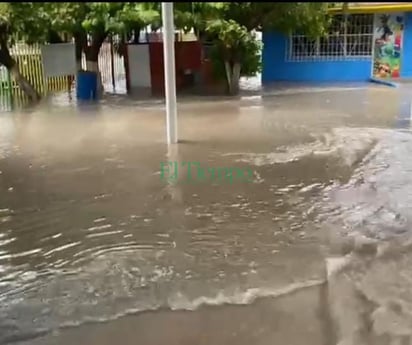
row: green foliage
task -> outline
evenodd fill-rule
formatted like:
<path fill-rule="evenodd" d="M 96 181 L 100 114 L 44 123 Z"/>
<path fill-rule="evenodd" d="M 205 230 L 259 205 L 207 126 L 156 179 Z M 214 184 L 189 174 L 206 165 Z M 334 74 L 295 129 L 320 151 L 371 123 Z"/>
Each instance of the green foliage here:
<path fill-rule="evenodd" d="M 140 29 L 145 27 L 153 23 L 160 24 L 160 13 L 155 3 L 142 3 L 126 2 L 119 11 L 117 11 L 116 15 L 113 19 L 112 31 L 119 33 L 126 33 L 136 29 Z"/>
<path fill-rule="evenodd" d="M 217 2 L 213 3 L 205 2 L 193 2 L 191 3 L 175 3 L 175 26 L 188 32 L 192 27 L 198 32 L 205 31 L 214 44 L 211 53 L 214 70 L 218 76 L 225 78 L 224 61 L 240 62 L 242 67 L 241 73 L 244 77 L 254 75 L 260 71 L 261 51 L 261 46 L 252 33 L 255 30 L 276 30 L 287 34 L 296 31 L 311 37 L 323 36 L 327 31 L 330 21 L 328 10 L 335 3 L 317 3 L 313 2 L 305 3 L 252 2 Z"/>
<path fill-rule="evenodd" d="M 102 32 L 128 32 L 151 24 L 156 28 L 161 27 L 160 2 L 147 3 L 123 2 L 48 2 L 40 3 L 18 2 L 10 2 L 0 4 L 0 27 L 5 28 L 5 23 L 9 32 L 18 33 L 31 42 L 44 40 L 47 32 L 50 28 L 57 31 L 69 33 L 78 32 L 83 30 L 89 33 Z M 273 29 L 283 32 L 299 31 L 310 36 L 323 35 L 329 23 L 328 9 L 337 3 L 317 3 L 313 2 L 303 3 L 252 2 L 178 2 L 175 5 L 175 27 L 187 32 L 194 28 L 197 32 L 206 30 L 209 21 L 215 19 L 232 20 L 245 27 L 249 31 L 267 29 Z"/>
<path fill-rule="evenodd" d="M 298 31 L 311 36 L 319 36 L 324 34 L 329 24 L 330 18 L 328 14 L 328 10 L 333 3 L 311 2 L 304 3 L 294 2 L 230 2 L 226 3 L 221 3 L 221 8 L 222 18 L 226 20 L 233 20 L 244 26 L 250 31 L 254 29 L 259 30 L 276 30 L 285 33 L 289 33 L 293 31 Z"/>
<path fill-rule="evenodd" d="M 87 9 L 86 3 L 54 2 L 56 3 L 44 3 L 45 8 L 46 6 L 46 11 L 49 15 L 50 24 L 53 29 L 59 32 L 70 33 L 78 32 L 83 29 L 82 24 L 83 20 L 86 18 L 88 7 Z"/>
<path fill-rule="evenodd" d="M 42 3 L 51 26 L 55 30 L 59 32 L 64 32 L 72 34 L 76 32 L 85 32 L 89 34 L 99 33 L 100 34 L 112 32 L 113 33 L 123 33 L 131 30 L 136 27 L 143 27 L 155 21 L 159 21 L 160 16 L 153 3 L 115 2 L 56 2 L 52 3 Z"/>
<path fill-rule="evenodd" d="M 76 57 L 81 56 L 81 51 L 85 52 L 87 56 L 95 61 L 102 43 L 109 33 L 115 31 L 118 27 L 118 20 L 117 15 L 124 7 L 124 3 L 72 2 L 37 3 L 27 2 L 12 2 L 3 4 L 0 10 L 0 26 L 4 23 L 1 31 L 3 34 L 2 40 L 3 46 L 12 44 L 15 39 L 26 41 L 28 43 L 36 43 L 50 42 L 57 43 L 62 42 L 60 34 L 68 34 L 76 39 Z M 90 46 L 88 45 L 87 38 L 87 34 L 90 34 L 92 38 Z"/>
<path fill-rule="evenodd" d="M 88 3 L 85 3 L 87 7 L 87 12 L 85 18 L 82 18 L 82 26 L 84 30 L 88 33 L 107 33 L 120 30 L 122 26 L 121 27 L 120 23 L 118 19 L 118 15 L 123 9 L 125 3 L 117 2 L 92 2 Z"/>
<path fill-rule="evenodd" d="M 253 38 L 247 46 L 246 48 L 246 52 L 243 57 L 241 72 L 241 76 L 251 77 L 256 75 L 262 71 L 262 58 L 261 54 L 263 46 L 261 41 L 257 40 L 254 34 L 249 33 Z"/>
<path fill-rule="evenodd" d="M 17 38 L 26 41 L 27 43 L 42 42 L 46 39 L 49 26 L 48 15 L 45 11 L 42 3 L 9 2 L 10 3 L 1 3 L 0 12 L 0 23 L 2 38 L 10 44 Z"/>
<path fill-rule="evenodd" d="M 284 3 L 284 8 L 281 7 L 274 11 L 268 13 L 263 23 L 263 29 L 274 29 L 284 33 L 299 32 L 313 38 L 322 36 L 327 33 L 327 30 L 331 22 L 331 17 L 328 13 L 328 8 L 330 7 L 330 3 L 316 2 L 309 2 L 305 3 Z M 281 3 L 277 3 L 279 6 Z"/>
<path fill-rule="evenodd" d="M 261 66 L 261 45 L 253 33 L 249 32 L 245 27 L 232 20 L 216 20 L 209 23 L 207 28 L 207 32 L 214 37 L 212 46 L 211 57 L 215 73 L 220 77 L 225 78 L 225 70 L 224 61 L 228 62 L 232 65 L 238 63 L 241 65 L 241 76 L 253 76 L 260 72 Z"/>
<path fill-rule="evenodd" d="M 11 22 L 10 24 L 11 10 L 9 4 L 10 3 L 0 3 L 0 40 L 3 42 L 7 42 L 9 36 L 11 32 Z"/>
<path fill-rule="evenodd" d="M 11 11 L 9 3 L 5 2 L 1 2 L 3 3 L 0 3 L 0 23 L 8 23 L 10 17 L 10 13 Z"/>
<path fill-rule="evenodd" d="M 188 33 L 191 29 L 195 29 L 195 31 L 203 31 L 207 28 L 207 23 L 211 20 L 216 19 L 221 17 L 221 3 L 205 2 L 179 2 L 174 4 L 174 13 L 175 27 L 184 31 Z"/>
<path fill-rule="evenodd" d="M 71 33 L 80 32 L 84 31 L 90 34 L 99 33 L 106 33 L 118 29 L 118 12 L 122 10 L 125 3 L 95 2 L 57 2 L 53 3 L 44 3 L 47 8 L 46 11 L 48 13 L 51 26 L 55 31 Z"/>

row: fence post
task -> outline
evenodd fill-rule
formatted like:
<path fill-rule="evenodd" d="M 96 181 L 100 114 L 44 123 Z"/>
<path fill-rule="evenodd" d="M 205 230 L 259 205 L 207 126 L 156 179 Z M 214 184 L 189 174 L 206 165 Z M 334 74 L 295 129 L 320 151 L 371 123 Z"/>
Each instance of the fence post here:
<path fill-rule="evenodd" d="M 8 100 L 10 104 L 10 110 L 13 110 L 14 106 L 13 88 L 13 85 L 11 77 L 10 72 L 7 68 L 6 70 L 7 76 L 7 88 L 6 93 L 7 91 Z"/>

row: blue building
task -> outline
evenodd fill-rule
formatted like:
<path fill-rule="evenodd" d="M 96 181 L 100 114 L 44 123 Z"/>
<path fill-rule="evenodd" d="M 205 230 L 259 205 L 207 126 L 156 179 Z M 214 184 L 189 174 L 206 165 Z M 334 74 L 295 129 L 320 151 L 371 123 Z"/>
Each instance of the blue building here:
<path fill-rule="evenodd" d="M 262 83 L 267 84 L 275 82 L 355 82 L 366 81 L 372 78 L 385 79 L 392 79 L 412 77 L 412 3 L 349 3 L 347 14 L 343 16 L 342 9 L 333 9 L 333 21 L 327 36 L 313 40 L 302 35 L 294 34 L 287 36 L 274 32 L 264 32 L 262 39 L 264 44 L 262 58 L 263 62 Z"/>

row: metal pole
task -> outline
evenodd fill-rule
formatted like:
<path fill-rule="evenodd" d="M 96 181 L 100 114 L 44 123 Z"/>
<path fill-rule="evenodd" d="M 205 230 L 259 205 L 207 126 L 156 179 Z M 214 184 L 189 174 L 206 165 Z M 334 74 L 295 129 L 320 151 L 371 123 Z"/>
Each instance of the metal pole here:
<path fill-rule="evenodd" d="M 177 133 L 177 116 L 176 93 L 175 61 L 175 51 L 174 46 L 175 34 L 173 12 L 173 2 L 162 2 L 162 12 L 163 34 L 164 63 L 165 85 L 166 107 L 167 133 L 167 140 L 168 144 L 174 144 L 178 142 Z"/>

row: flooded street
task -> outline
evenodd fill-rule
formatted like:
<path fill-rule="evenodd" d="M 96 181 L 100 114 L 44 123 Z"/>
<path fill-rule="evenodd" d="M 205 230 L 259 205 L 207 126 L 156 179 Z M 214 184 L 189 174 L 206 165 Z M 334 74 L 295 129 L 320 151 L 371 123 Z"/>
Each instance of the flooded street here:
<path fill-rule="evenodd" d="M 183 100 L 179 105 L 179 146 L 168 148 L 165 144 L 165 118 L 163 105 L 123 103 L 113 96 L 100 106 L 44 106 L 29 113 L 0 115 L 0 344 L 198 344 L 274 344 L 284 345 L 357 344 L 411 344 L 412 322 L 411 265 L 412 177 L 412 136 L 410 130 L 410 102 L 412 91 L 374 86 L 356 86 L 345 89 L 304 89 L 297 93 L 284 90 L 277 95 L 245 97 L 241 99 Z M 197 162 L 205 168 L 216 169 L 222 167 L 253 171 L 250 181 L 204 179 L 182 167 L 184 162 Z M 175 182 L 161 177 L 161 163 L 176 162 L 180 168 Z M 327 264 L 338 259 L 341 266 Z"/>

